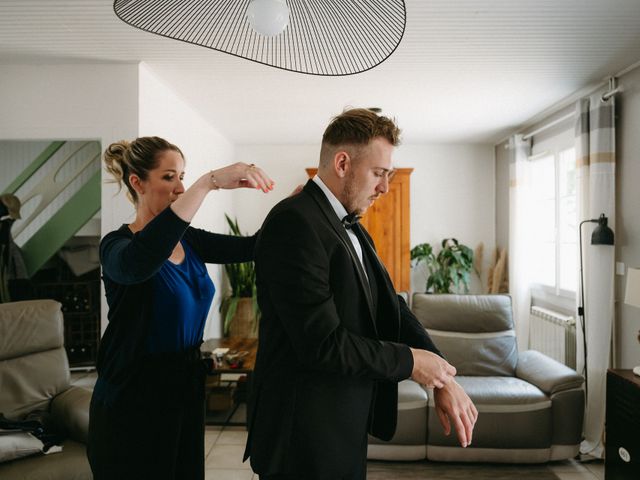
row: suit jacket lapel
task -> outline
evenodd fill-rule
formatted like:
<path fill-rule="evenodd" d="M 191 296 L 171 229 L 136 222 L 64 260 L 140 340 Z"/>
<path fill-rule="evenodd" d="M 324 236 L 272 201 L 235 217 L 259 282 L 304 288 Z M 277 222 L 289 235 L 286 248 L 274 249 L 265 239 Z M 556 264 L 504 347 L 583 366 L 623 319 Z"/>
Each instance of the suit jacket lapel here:
<path fill-rule="evenodd" d="M 348 251 L 357 274 L 358 279 L 362 290 L 365 295 L 372 325 L 377 336 L 377 327 L 375 321 L 376 316 L 374 311 L 372 298 L 370 288 L 361 263 L 350 239 L 343 225 L 338 219 L 336 214 L 324 193 L 316 183 L 309 179 L 303 190 L 313 198 L 318 205 L 328 222 L 336 233 L 341 242 Z"/>
<path fill-rule="evenodd" d="M 378 256 L 370 236 L 359 222 L 351 228 L 358 231 L 364 253 L 370 259 L 371 267 L 379 274 L 377 279 L 383 283 L 379 285 L 378 292 L 378 300 L 379 310 L 386 301 L 381 297 L 386 295 L 386 300 L 391 307 L 391 312 L 384 315 L 387 320 L 380 325 L 394 328 L 390 329 L 384 329 L 386 337 L 379 337 L 387 340 L 398 341 L 400 326 L 399 305 L 395 289 L 386 268 Z M 389 320 L 393 318 L 397 319 L 394 326 Z"/>

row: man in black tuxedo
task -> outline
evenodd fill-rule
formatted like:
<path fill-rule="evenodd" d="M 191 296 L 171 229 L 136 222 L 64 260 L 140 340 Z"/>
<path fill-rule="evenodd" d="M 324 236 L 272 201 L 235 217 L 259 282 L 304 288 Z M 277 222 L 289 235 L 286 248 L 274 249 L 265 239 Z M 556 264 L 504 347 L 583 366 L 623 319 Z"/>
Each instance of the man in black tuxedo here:
<path fill-rule="evenodd" d="M 266 218 L 257 241 L 255 254 L 259 303 L 262 313 L 253 391 L 250 401 L 249 434 L 245 456 L 262 480 L 358 480 L 366 478 L 367 433 L 388 441 L 395 432 L 397 417 L 397 382 L 410 377 L 435 390 L 436 409 L 447 434 L 453 421 L 462 446 L 469 445 L 478 410 L 454 379 L 455 368 L 446 362 L 402 298 L 398 297 L 366 231 L 356 221 L 380 195 L 387 192 L 392 165 L 391 156 L 400 134 L 393 121 L 365 109 L 351 109 L 334 118 L 324 133 L 317 176 L 308 182 L 300 193 L 280 202 Z"/>

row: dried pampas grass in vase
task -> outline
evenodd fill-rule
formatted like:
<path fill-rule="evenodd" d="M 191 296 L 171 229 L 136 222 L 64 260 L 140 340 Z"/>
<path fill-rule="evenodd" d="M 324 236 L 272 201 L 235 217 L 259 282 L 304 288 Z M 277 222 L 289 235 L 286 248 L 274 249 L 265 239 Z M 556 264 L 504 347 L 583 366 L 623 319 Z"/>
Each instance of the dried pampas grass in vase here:
<path fill-rule="evenodd" d="M 499 249 L 497 246 L 492 253 L 492 257 L 488 274 L 488 284 L 487 293 L 493 294 L 502 293 L 508 293 L 508 275 L 507 252 L 505 248 Z"/>

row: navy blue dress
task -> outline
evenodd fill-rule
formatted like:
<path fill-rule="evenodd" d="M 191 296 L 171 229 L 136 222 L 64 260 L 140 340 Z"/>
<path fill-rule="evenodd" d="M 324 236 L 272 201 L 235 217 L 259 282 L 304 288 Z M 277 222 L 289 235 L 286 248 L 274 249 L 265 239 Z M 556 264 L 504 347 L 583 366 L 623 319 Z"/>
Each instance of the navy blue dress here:
<path fill-rule="evenodd" d="M 255 237 L 239 237 L 215 234 L 192 228 L 168 207 L 134 235 L 126 224 L 105 236 L 99 246 L 108 310 L 108 324 L 99 348 L 97 362 L 98 377 L 92 399 L 87 451 L 94 478 L 146 478 L 179 479 L 204 478 L 204 387 L 205 373 L 199 350 L 207 316 L 215 290 L 204 263 L 234 263 L 252 260 Z M 178 241 L 184 246 L 185 258 L 179 265 L 168 260 Z"/>

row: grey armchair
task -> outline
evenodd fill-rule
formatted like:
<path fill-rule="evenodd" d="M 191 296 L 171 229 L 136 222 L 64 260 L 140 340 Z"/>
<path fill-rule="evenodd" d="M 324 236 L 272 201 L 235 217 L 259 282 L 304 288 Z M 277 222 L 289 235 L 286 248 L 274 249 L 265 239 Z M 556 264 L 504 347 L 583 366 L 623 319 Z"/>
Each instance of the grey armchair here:
<path fill-rule="evenodd" d="M 423 458 L 436 461 L 482 461 L 512 463 L 537 463 L 571 458 L 578 453 L 581 439 L 584 410 L 583 378 L 573 370 L 536 351 L 518 352 L 512 315 L 511 297 L 504 295 L 461 295 L 413 294 L 412 309 L 450 363 L 459 371 L 457 379 L 478 408 L 479 414 L 471 446 L 465 449 L 458 446 L 455 435 L 445 436 L 434 409 L 433 398 L 428 398 L 427 425 L 424 432 L 418 432 L 414 423 L 408 431 L 403 420 L 410 410 L 409 406 L 417 406 L 415 387 L 408 388 L 402 385 L 399 391 L 399 430 L 390 442 L 380 442 L 370 438 L 369 458 L 392 460 L 403 460 L 410 451 L 411 460 L 420 458 L 416 445 L 424 445 Z"/>
<path fill-rule="evenodd" d="M 63 451 L 59 453 L 31 456 L 0 464 L 0 479 L 52 479 L 83 480 L 92 478 L 86 455 L 86 445 L 91 390 L 70 386 L 69 366 L 63 343 L 63 322 L 60 303 L 50 300 L 35 300 L 31 301 L 0 304 L 0 411 L 8 418 L 18 418 L 34 410 L 48 410 L 56 423 L 63 428 L 68 439 L 63 443 Z"/>

